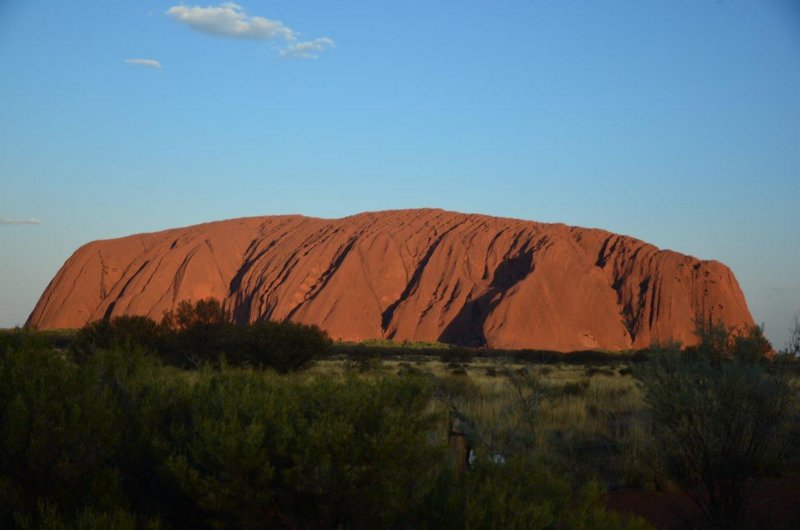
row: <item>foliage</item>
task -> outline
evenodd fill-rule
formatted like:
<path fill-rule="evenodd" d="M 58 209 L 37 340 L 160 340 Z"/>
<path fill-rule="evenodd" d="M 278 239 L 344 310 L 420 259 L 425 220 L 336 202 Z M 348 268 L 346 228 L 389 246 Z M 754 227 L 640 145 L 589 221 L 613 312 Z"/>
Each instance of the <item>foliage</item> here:
<path fill-rule="evenodd" d="M 230 323 L 230 318 L 221 303 L 214 298 L 200 299 L 193 304 L 189 301 L 185 300 L 179 303 L 175 310 L 166 312 L 163 317 L 162 322 L 165 326 L 171 329 L 182 331 L 193 329 L 203 329 L 208 330 L 224 324 Z"/>
<path fill-rule="evenodd" d="M 0 354 L 10 351 L 32 348 L 45 348 L 48 346 L 46 336 L 42 333 L 32 329 L 16 327 L 11 329 L 0 329 Z"/>
<path fill-rule="evenodd" d="M 347 361 L 328 359 L 307 372 L 278 375 L 267 350 L 287 345 L 285 353 L 328 343 L 301 334 L 314 331 L 298 326 L 299 342 L 289 341 L 293 328 L 281 336 L 282 324 L 248 327 L 222 323 L 207 354 L 192 370 L 177 369 L 169 353 L 182 329 L 159 326 L 156 351 L 150 352 L 126 338 L 116 339 L 84 356 L 69 356 L 51 347 L 51 339 L 31 330 L 8 331 L 6 352 L 0 356 L 0 528 L 143 528 L 159 523 L 166 528 L 484 528 L 499 521 L 508 527 L 530 527 L 525 518 L 556 528 L 613 528 L 639 524 L 604 510 L 602 489 L 590 477 L 598 477 L 613 487 L 632 484 L 658 486 L 651 463 L 664 461 L 672 472 L 680 461 L 663 448 L 669 431 L 648 429 L 656 420 L 654 407 L 648 418 L 634 378 L 606 374 L 610 362 L 598 370 L 579 364 L 522 365 L 477 359 L 463 368 L 468 376 L 450 376 L 446 363 L 418 361 L 419 369 L 363 355 L 369 370 L 347 370 Z M 706 342 L 725 345 L 725 354 L 705 355 L 701 346 L 681 353 L 671 346 L 649 355 L 654 361 L 633 363 L 637 378 L 663 360 L 704 365 L 711 375 L 730 366 L 760 370 L 773 382 L 778 367 L 751 354 L 759 339 Z M 455 474 L 443 447 L 447 433 L 446 412 L 455 409 L 474 425 L 475 470 Z M 763 392 L 750 379 L 734 376 L 719 401 L 733 406 L 701 409 L 709 417 L 748 408 L 742 403 Z M 676 385 L 692 395 L 719 392 L 713 376 L 703 375 L 706 386 L 696 391 L 690 375 Z M 777 426 L 772 430 L 776 446 L 785 431 Z M 773 402 L 758 405 L 768 419 Z M 775 465 L 768 462 L 753 474 L 761 475 Z M 736 431 L 746 431 L 748 424 L 739 422 Z M 214 319 L 197 318 L 215 326 Z"/>
<path fill-rule="evenodd" d="M 327 355 L 332 343 L 326 332 L 315 326 L 310 326 L 289 322 L 258 322 L 248 326 L 235 326 L 227 330 L 228 336 L 223 341 L 222 348 L 225 352 L 227 361 L 237 365 L 245 364 L 256 367 L 269 367 L 280 373 L 286 373 L 306 368 L 315 360 Z"/>
<path fill-rule="evenodd" d="M 332 343 L 326 332 L 315 326 L 309 326 L 297 323 L 266 321 L 245 325 L 234 325 L 220 302 L 214 299 L 206 299 L 191 303 L 183 300 L 174 311 L 165 313 L 162 324 L 166 337 L 163 353 L 167 361 L 178 366 L 197 367 L 204 363 L 217 364 L 223 354 L 227 363 L 236 366 L 244 365 L 261 368 L 271 368 L 282 374 L 307 368 L 316 359 L 326 355 Z"/>
<path fill-rule="evenodd" d="M 190 430 L 167 445 L 182 448 L 168 456 L 167 467 L 187 495 L 203 510 L 212 526 L 225 527 L 231 523 L 246 528 L 269 528 L 286 521 L 318 527 L 376 528 L 388 526 L 413 509 L 430 486 L 432 470 L 442 454 L 428 439 L 433 419 L 426 410 L 430 391 L 417 379 L 390 379 L 367 382 L 351 379 L 343 383 L 325 379 L 317 381 L 288 381 L 269 376 L 263 379 L 239 372 L 225 373 L 204 377 L 192 387 L 189 416 Z"/>
<path fill-rule="evenodd" d="M 0 497 L 0 526 L 7 525 L 15 513 L 26 514 L 34 511 L 38 502 L 45 500 L 70 513 L 85 507 L 102 511 L 125 506 L 122 480 L 118 463 L 122 454 L 128 426 L 117 390 L 123 370 L 113 369 L 108 359 L 98 359 L 81 366 L 68 363 L 56 351 L 25 349 L 0 357 Z M 124 361 L 126 356 L 117 356 L 115 360 Z"/>
<path fill-rule="evenodd" d="M 190 302 L 185 300 L 179 303 L 174 311 L 165 312 L 161 324 L 165 331 L 165 346 L 164 351 L 167 361 L 176 364 L 191 367 L 198 367 L 202 362 L 216 361 L 220 353 L 220 346 L 233 326 L 227 313 L 219 301 L 211 298 Z"/>
<path fill-rule="evenodd" d="M 159 519 L 176 528 L 257 528 L 293 526 L 360 528 L 387 527 L 416 519 L 423 498 L 433 485 L 443 456 L 442 440 L 431 435 L 439 420 L 430 410 L 431 388 L 425 379 L 411 376 L 368 379 L 292 376 L 223 367 L 189 372 L 158 365 L 158 359 L 136 350 L 102 351 L 76 365 L 50 349 L 14 350 L 0 357 L 0 527 L 69 529 L 76 528 L 151 528 Z"/>
<path fill-rule="evenodd" d="M 39 502 L 35 515 L 18 515 L 15 519 L 16 527 L 20 530 L 135 530 L 139 527 L 143 530 L 160 530 L 162 526 L 159 521 L 155 519 L 137 524 L 137 516 L 123 509 L 116 509 L 105 512 L 100 512 L 90 509 L 82 510 L 72 521 L 59 512 L 57 507 L 54 503 Z"/>
<path fill-rule="evenodd" d="M 721 361 L 735 358 L 743 361 L 752 362 L 762 361 L 771 355 L 773 351 L 772 346 L 763 334 L 763 329 L 758 326 L 742 329 L 731 328 L 720 322 L 705 322 L 697 319 L 695 332 L 699 340 L 698 345 L 686 347 L 685 351 L 687 355 L 692 356 L 704 357 L 713 363 L 720 363 Z M 666 350 L 674 349 L 675 345 L 662 345 Z"/>
<path fill-rule="evenodd" d="M 120 347 L 125 348 L 133 348 L 138 347 L 153 351 L 160 347 L 161 330 L 156 322 L 144 316 L 127 316 L 123 315 L 91 322 L 78 331 L 71 345 L 71 352 L 79 358 L 85 358 L 95 354 L 100 349 L 106 350 Z"/>
<path fill-rule="evenodd" d="M 590 482 L 575 495 L 570 484 L 543 461 L 515 458 L 503 465 L 482 462 L 473 471 L 464 475 L 442 474 L 436 488 L 429 494 L 425 528 L 479 530 L 501 528 L 511 530 L 543 529 L 632 530 L 650 528 L 642 519 L 621 516 L 605 509 L 603 502 L 603 488 L 595 482 Z"/>
<path fill-rule="evenodd" d="M 759 328 L 753 328 L 745 334 L 737 335 L 722 325 L 698 328 L 700 344 L 683 352 L 673 348 L 650 355 L 650 361 L 635 368 L 635 375 L 641 386 L 645 401 L 651 407 L 654 437 L 665 460 L 668 474 L 696 503 L 710 524 L 732 529 L 743 522 L 754 479 L 776 471 L 785 458 L 788 424 L 792 410 L 793 392 L 785 378 L 769 370 L 762 361 L 767 344 Z"/>

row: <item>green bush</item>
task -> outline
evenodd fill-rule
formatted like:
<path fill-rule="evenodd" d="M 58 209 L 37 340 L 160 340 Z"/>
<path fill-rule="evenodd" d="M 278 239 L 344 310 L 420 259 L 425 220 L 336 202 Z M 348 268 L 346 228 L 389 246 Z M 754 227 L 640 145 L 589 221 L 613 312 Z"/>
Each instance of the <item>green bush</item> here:
<path fill-rule="evenodd" d="M 608 511 L 603 502 L 604 489 L 593 481 L 575 494 L 569 482 L 542 461 L 517 458 L 501 465 L 486 462 L 478 464 L 473 471 L 461 475 L 442 473 L 436 488 L 429 494 L 424 527 L 432 529 L 482 530 L 503 529 L 514 530 L 541 529 L 588 530 L 634 530 L 650 528 L 644 521 L 636 517 L 624 516 Z"/>
<path fill-rule="evenodd" d="M 100 512 L 90 509 L 83 510 L 76 517 L 71 518 L 59 512 L 55 504 L 44 502 L 39 502 L 35 515 L 19 515 L 14 519 L 17 530 L 136 530 L 140 528 L 144 530 L 158 530 L 162 528 L 160 522 L 155 519 L 137 524 L 137 517 L 124 509 L 116 509 L 106 512 Z"/>
<path fill-rule="evenodd" d="M 0 357 L 0 520 L 8 522 L 14 513 L 31 513 L 40 499 L 48 499 L 64 509 L 73 510 L 83 506 L 91 496 L 92 505 L 116 504 L 120 498 L 118 474 L 113 462 L 123 429 L 123 419 L 108 386 L 102 383 L 95 370 L 70 365 L 54 352 L 23 350 Z"/>
<path fill-rule="evenodd" d="M 673 348 L 651 354 L 648 362 L 636 366 L 634 373 L 642 388 L 645 401 L 651 408 L 653 433 L 669 475 L 694 501 L 710 524 L 726 528 L 743 526 L 754 479 L 778 471 L 786 456 L 787 440 L 795 392 L 784 377 L 770 371 L 764 363 L 765 340 L 757 327 L 742 335 L 733 335 L 730 329 L 719 325 L 698 328 L 700 344 L 683 352 Z"/>
<path fill-rule="evenodd" d="M 322 358 L 329 353 L 332 342 L 326 333 L 316 326 L 310 326 L 289 322 L 258 322 L 248 326 L 237 326 L 227 329 L 228 337 L 222 345 L 229 363 L 240 365 L 245 364 L 257 367 L 269 367 L 280 373 L 286 373 L 306 368 L 316 359 Z"/>
<path fill-rule="evenodd" d="M 526 527 L 524 521 L 551 521 L 558 528 L 599 527 L 623 527 L 633 524 L 603 510 L 599 491 L 587 489 L 577 493 L 562 474 L 539 461 L 509 459 L 507 467 L 479 463 L 475 471 L 453 474 L 445 447 L 446 428 L 433 392 L 464 400 L 481 392 L 475 381 L 462 377 L 431 378 L 410 374 L 287 374 L 230 367 L 224 363 L 189 371 L 161 364 L 161 357 L 135 347 L 99 349 L 77 362 L 50 347 L 17 346 L 0 356 L 0 528 L 63 530 L 101 528 L 123 529 L 292 528 L 449 528 Z M 528 386 L 517 386 L 521 399 L 529 395 Z"/>
<path fill-rule="evenodd" d="M 16 327 L 11 329 L 0 329 L 0 354 L 21 349 L 38 348 L 47 348 L 47 342 L 44 335 L 36 330 L 25 328 Z"/>
<path fill-rule="evenodd" d="M 234 326 L 220 302 L 212 297 L 193 303 L 186 301 L 180 302 L 174 311 L 169 311 L 165 313 L 161 323 L 165 338 L 162 353 L 168 363 L 185 367 L 197 367 L 206 362 L 214 363 L 218 361 L 222 345 Z"/>
<path fill-rule="evenodd" d="M 198 367 L 204 363 L 218 364 L 223 354 L 227 363 L 234 366 L 248 366 L 273 369 L 282 374 L 307 368 L 315 359 L 328 355 L 332 343 L 326 332 L 317 327 L 295 323 L 266 321 L 245 325 L 233 325 L 220 302 L 211 298 L 191 303 L 187 301 L 181 302 L 174 312 L 166 313 L 162 322 L 165 338 L 162 348 L 162 354 L 167 362 L 185 367 Z"/>
<path fill-rule="evenodd" d="M 95 354 L 99 350 L 105 350 L 117 348 L 133 348 L 137 347 L 152 351 L 157 350 L 161 345 L 162 330 L 155 321 L 143 316 L 119 316 L 109 319 L 103 319 L 89 323 L 78 331 L 71 345 L 71 352 L 79 359 L 84 359 Z"/>
<path fill-rule="evenodd" d="M 270 528 L 291 521 L 302 527 L 385 528 L 414 512 L 432 484 L 441 451 L 429 438 L 434 419 L 427 410 L 431 391 L 417 378 L 395 378 L 372 381 L 349 379 L 345 381 L 284 379 L 265 374 L 263 379 L 247 372 L 225 371 L 217 375 L 205 374 L 191 388 L 190 430 L 167 429 L 181 434 L 163 446 L 177 448 L 167 459 L 167 468 L 182 489 L 206 515 L 208 523 L 216 527 Z"/>

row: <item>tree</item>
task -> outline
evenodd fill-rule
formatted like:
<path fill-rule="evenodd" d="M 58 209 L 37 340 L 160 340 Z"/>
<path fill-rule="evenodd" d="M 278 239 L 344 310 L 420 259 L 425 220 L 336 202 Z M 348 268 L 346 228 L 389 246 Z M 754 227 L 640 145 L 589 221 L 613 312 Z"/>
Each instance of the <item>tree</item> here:
<path fill-rule="evenodd" d="M 140 347 L 151 351 L 158 348 L 161 331 L 155 321 L 143 316 L 131 316 L 123 315 L 107 319 L 98 320 L 90 323 L 79 330 L 71 346 L 72 353 L 80 359 L 84 359 L 96 353 L 98 349 L 110 349 L 116 347 Z"/>
<path fill-rule="evenodd" d="M 186 300 L 179 303 L 175 311 L 169 311 L 165 312 L 162 322 L 165 326 L 175 330 L 182 331 L 193 329 L 210 329 L 230 322 L 230 318 L 221 303 L 213 297 L 196 301 L 194 304 Z"/>
<path fill-rule="evenodd" d="M 636 368 L 634 373 L 643 391 L 644 399 L 651 408 L 653 435 L 665 460 L 667 474 L 695 503 L 711 526 L 734 529 L 743 525 L 755 479 L 778 470 L 785 459 L 794 394 L 787 379 L 770 368 L 764 357 L 768 343 L 758 327 L 737 333 L 721 324 L 711 326 L 698 326 L 699 345 L 682 351 L 673 346 L 651 354 L 650 359 Z"/>
<path fill-rule="evenodd" d="M 327 333 L 318 327 L 289 322 L 263 321 L 246 326 L 233 326 L 224 345 L 227 359 L 231 364 L 245 364 L 256 367 L 269 367 L 280 373 L 285 373 L 301 370 L 311 365 L 314 360 L 325 356 L 329 352 L 332 342 Z"/>
<path fill-rule="evenodd" d="M 218 300 L 211 298 L 207 298 L 193 303 L 183 300 L 174 311 L 165 312 L 162 321 L 162 328 L 166 330 L 167 339 L 164 354 L 167 361 L 180 365 L 197 366 L 204 361 L 216 361 L 220 351 L 220 346 L 225 334 L 233 325 L 228 314 Z"/>

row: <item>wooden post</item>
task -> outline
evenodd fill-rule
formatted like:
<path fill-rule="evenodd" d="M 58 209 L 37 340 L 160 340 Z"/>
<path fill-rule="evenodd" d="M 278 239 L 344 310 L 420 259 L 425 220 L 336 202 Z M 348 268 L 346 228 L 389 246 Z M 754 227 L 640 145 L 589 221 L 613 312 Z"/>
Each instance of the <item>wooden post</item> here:
<path fill-rule="evenodd" d="M 456 468 L 460 474 L 467 469 L 469 465 L 469 459 L 471 448 L 467 433 L 471 430 L 467 418 L 455 410 L 451 410 L 449 414 L 448 431 L 448 443 L 455 455 L 457 467 Z"/>

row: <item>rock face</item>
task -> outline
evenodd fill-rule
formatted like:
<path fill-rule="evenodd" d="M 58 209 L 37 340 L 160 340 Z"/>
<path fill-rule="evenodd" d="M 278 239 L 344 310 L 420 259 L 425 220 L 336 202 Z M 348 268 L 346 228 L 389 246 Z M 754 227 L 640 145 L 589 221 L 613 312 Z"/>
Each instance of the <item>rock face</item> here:
<path fill-rule="evenodd" d="M 181 301 L 213 297 L 223 301 L 235 321 L 243 323 L 267 319 L 317 324 L 336 338 L 355 340 L 374 338 L 432 341 L 501 348 L 534 348 L 560 350 L 639 348 L 669 338 L 692 344 L 695 315 L 736 326 L 754 324 L 733 272 L 719 262 L 700 260 L 601 230 L 425 209 L 368 213 L 332 220 L 291 215 L 237 219 L 89 243 L 74 252 L 50 283 L 27 321 L 41 329 L 78 327 L 105 316 L 145 315 L 157 320 Z"/>

